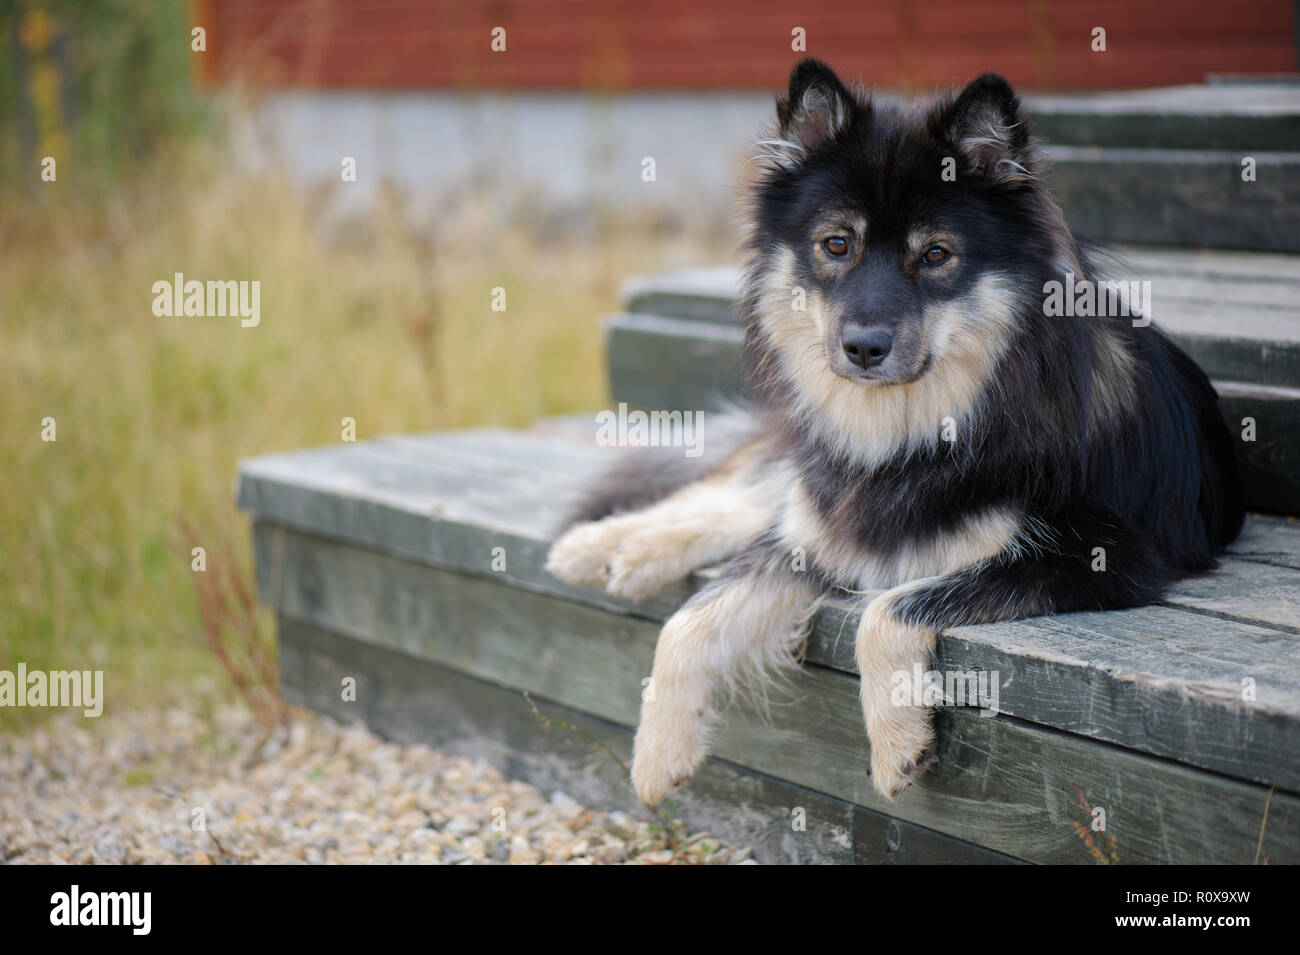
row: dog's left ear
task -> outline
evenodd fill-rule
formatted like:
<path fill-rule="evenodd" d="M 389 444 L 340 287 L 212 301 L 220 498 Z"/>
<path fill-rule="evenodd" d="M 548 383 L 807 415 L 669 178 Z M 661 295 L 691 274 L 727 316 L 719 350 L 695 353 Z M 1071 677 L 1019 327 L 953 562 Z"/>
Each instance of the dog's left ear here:
<path fill-rule="evenodd" d="M 1015 92 L 1007 81 L 999 74 L 987 73 L 972 81 L 949 105 L 939 107 L 931 118 L 931 129 L 936 136 L 955 149 L 964 162 L 965 172 L 1001 183 L 1023 182 L 1036 177 L 1027 122 Z"/>

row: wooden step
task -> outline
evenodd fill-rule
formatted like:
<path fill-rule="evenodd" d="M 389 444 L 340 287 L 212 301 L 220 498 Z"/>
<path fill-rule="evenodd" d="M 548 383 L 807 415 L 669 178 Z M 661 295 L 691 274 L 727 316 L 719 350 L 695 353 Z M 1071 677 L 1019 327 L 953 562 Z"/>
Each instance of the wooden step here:
<path fill-rule="evenodd" d="M 1152 282 L 1155 319 L 1215 380 L 1224 417 L 1232 434 L 1240 435 L 1247 417 L 1255 422 L 1255 440 L 1236 443 L 1250 509 L 1279 514 L 1300 514 L 1300 257 L 1258 253 L 1205 253 L 1123 246 L 1113 269 Z M 710 410 L 742 396 L 741 329 L 733 312 L 739 274 L 734 268 L 691 269 L 627 282 L 623 291 L 627 311 L 605 321 L 612 398 L 638 407 Z"/>
<path fill-rule="evenodd" d="M 1300 251 L 1300 152 L 1254 152 L 1242 150 L 1177 150 L 1082 146 L 1051 146 L 1046 151 L 1052 165 L 1046 178 L 1072 229 L 1081 237 L 1108 241 L 1162 243 L 1187 246 L 1286 252 Z M 1243 181 L 1243 161 L 1247 157 L 1254 159 L 1254 180 Z"/>
<path fill-rule="evenodd" d="M 1294 83 L 1214 84 L 1078 95 L 1026 97 L 1034 132 L 1047 143 L 1052 168 L 1047 178 L 1076 233 L 1095 239 L 1273 251 L 1300 252 L 1300 86 Z M 1242 162 L 1247 156 L 1255 160 L 1255 180 L 1242 181 Z"/>
<path fill-rule="evenodd" d="M 1231 152 L 1300 151 L 1300 86 L 1295 83 L 1238 83 L 1177 86 L 1152 89 L 1065 95 L 1024 97 L 1035 134 L 1053 145 L 1227 151 Z"/>
<path fill-rule="evenodd" d="M 1106 807 L 1120 862 L 1252 862 L 1268 805 L 1262 855 L 1272 861 L 1300 861 L 1300 625 L 1293 596 L 1300 591 L 1300 523 L 1254 516 L 1220 572 L 1179 586 L 1164 605 L 1111 614 L 1078 614 L 955 630 L 939 640 L 939 667 L 998 671 L 1001 715 L 989 719 L 961 709 L 939 713 L 941 766 L 891 806 L 870 789 L 851 652 L 852 608 L 830 606 L 818 616 L 804 668 L 766 721 L 746 705 L 729 710 L 711 766 L 720 781 L 680 797 L 716 834 L 768 832 L 763 850 L 770 859 L 831 852 L 789 837 L 789 809 L 811 793 L 840 832 L 835 845 L 852 848 L 858 819 L 870 846 L 901 825 L 937 855 L 988 851 L 1036 863 L 1091 860 L 1072 823 L 1089 821 L 1081 802 Z M 520 702 L 525 691 L 559 719 L 607 728 L 625 753 L 659 624 L 691 591 L 698 579 L 639 605 L 560 583 L 542 569 L 559 517 L 618 449 L 597 447 L 595 418 L 534 433 L 479 431 L 388 438 L 254 459 L 241 465 L 238 503 L 254 517 L 259 594 L 281 619 L 283 682 L 293 698 L 405 738 L 460 738 L 463 746 L 533 776 L 566 776 L 563 758 L 535 753 L 536 723 Z M 359 704 L 342 703 L 338 691 L 341 674 L 359 678 Z M 1256 699 L 1241 700 L 1242 676 L 1255 680 Z M 486 717 L 487 700 L 503 700 L 501 715 Z M 589 756 L 573 772 L 591 777 Z"/>
<path fill-rule="evenodd" d="M 357 679 L 366 724 L 386 738 L 435 746 L 450 753 L 489 759 L 511 778 L 525 780 L 547 792 L 564 791 L 588 806 L 642 812 L 630 795 L 623 766 L 631 759 L 632 733 L 628 727 L 538 697 L 532 701 L 517 690 L 283 616 L 279 618 L 281 665 L 288 699 L 350 723 L 357 719 L 358 703 L 343 701 L 337 690 L 344 678 Z M 712 759 L 696 775 L 690 787 L 673 797 L 673 808 L 697 830 L 704 830 L 737 846 L 750 846 L 762 862 L 799 864 L 1017 864 L 1022 860 L 781 780 Z M 800 831 L 792 827 L 796 814 L 806 822 Z"/>

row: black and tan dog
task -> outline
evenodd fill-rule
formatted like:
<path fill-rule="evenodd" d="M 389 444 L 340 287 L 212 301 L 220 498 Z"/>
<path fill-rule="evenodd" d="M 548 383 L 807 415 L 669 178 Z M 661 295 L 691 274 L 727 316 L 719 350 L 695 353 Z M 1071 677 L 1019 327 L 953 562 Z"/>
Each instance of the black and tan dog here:
<path fill-rule="evenodd" d="M 1051 283 L 1091 281 L 1094 269 L 1040 179 L 1042 168 L 1017 97 L 1004 79 L 990 74 L 930 105 L 906 109 L 881 105 L 848 88 L 824 65 L 808 59 L 793 70 L 788 97 L 778 100 L 776 132 L 758 146 L 763 169 L 753 195 L 742 306 L 756 408 L 710 430 L 709 463 L 692 473 L 679 461 L 672 470 L 624 468 L 594 494 L 581 520 L 552 547 L 548 568 L 561 579 L 632 597 L 649 595 L 697 567 L 725 561 L 721 575 L 694 596 L 662 629 L 636 741 L 633 780 L 640 798 L 653 805 L 705 759 L 720 692 L 789 664 L 821 596 L 884 590 L 865 604 L 855 644 L 874 786 L 892 798 L 923 770 L 934 738 L 928 709 L 891 704 L 891 676 L 927 662 L 944 627 L 1075 610 L 1131 607 L 1156 600 L 1173 580 L 1213 566 L 1212 551 L 1235 537 L 1243 517 L 1232 446 L 1204 372 L 1149 322 L 1118 315 L 1058 315 L 1044 305 Z"/>

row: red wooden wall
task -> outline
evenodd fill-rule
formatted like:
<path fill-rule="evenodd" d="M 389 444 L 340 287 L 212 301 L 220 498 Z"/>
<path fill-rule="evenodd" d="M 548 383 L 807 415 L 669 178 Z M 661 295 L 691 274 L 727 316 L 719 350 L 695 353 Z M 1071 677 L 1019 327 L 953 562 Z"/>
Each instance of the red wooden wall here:
<path fill-rule="evenodd" d="M 208 52 L 202 63 L 207 80 L 219 82 L 242 79 L 265 85 L 317 88 L 488 88 L 530 90 L 768 90 L 778 87 L 799 53 L 791 51 L 791 29 L 805 28 L 808 53 L 876 87 L 915 90 L 964 80 L 987 69 L 1001 71 L 1017 86 L 1044 91 L 1136 87 L 1201 81 L 1206 73 L 1283 72 L 1296 69 L 1292 0 L 889 0 L 641 0 L 195 0 L 192 18 L 208 30 Z M 1107 53 L 1093 53 L 1091 31 L 1098 26 L 1107 29 Z M 506 53 L 490 51 L 490 30 L 506 27 Z"/>

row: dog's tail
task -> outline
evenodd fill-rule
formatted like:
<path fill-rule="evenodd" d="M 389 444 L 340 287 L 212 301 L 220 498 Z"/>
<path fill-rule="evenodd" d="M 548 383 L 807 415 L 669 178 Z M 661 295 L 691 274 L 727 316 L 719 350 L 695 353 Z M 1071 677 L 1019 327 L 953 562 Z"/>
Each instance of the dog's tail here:
<path fill-rule="evenodd" d="M 620 453 L 620 460 L 597 480 L 580 502 L 567 516 L 562 527 L 648 507 L 682 488 L 705 477 L 730 457 L 736 450 L 758 438 L 765 429 L 760 417 L 752 409 L 730 405 L 723 411 L 702 413 L 699 440 L 700 454 L 692 457 L 684 454 L 682 448 L 669 446 L 630 448 Z"/>

